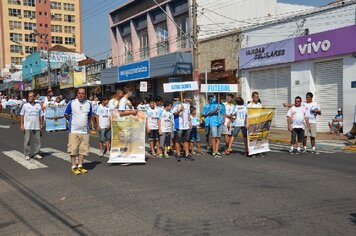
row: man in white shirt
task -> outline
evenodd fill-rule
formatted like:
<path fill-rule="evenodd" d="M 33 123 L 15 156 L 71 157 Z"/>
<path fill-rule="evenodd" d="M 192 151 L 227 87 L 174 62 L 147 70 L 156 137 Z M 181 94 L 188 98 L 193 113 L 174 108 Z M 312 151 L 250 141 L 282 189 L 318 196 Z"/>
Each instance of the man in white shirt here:
<path fill-rule="evenodd" d="M 20 113 L 21 126 L 20 127 L 21 131 L 24 131 L 24 153 L 26 161 L 31 159 L 31 152 L 35 159 L 39 159 L 43 158 L 39 154 L 40 148 L 41 146 L 40 133 L 43 128 L 43 112 L 40 105 L 37 103 L 35 103 L 35 97 L 33 92 L 29 92 L 28 96 L 28 100 L 22 107 Z M 31 150 L 31 140 L 33 144 L 33 150 Z"/>
<path fill-rule="evenodd" d="M 225 106 L 226 113 L 224 118 L 224 122 L 222 130 L 222 134 L 224 135 L 226 147 L 225 152 L 225 154 L 227 150 L 229 152 L 228 148 L 232 134 L 231 121 L 231 114 L 234 109 L 235 105 L 233 103 L 233 98 L 234 98 L 233 94 L 227 94 L 226 101 L 224 104 Z"/>
<path fill-rule="evenodd" d="M 95 115 L 96 119 L 98 133 L 99 137 L 99 145 L 100 153 L 99 157 L 100 157 L 104 156 L 105 152 L 109 151 L 110 149 L 111 133 L 111 123 L 110 119 L 111 115 L 110 109 L 107 104 L 108 102 L 108 98 L 103 98 L 102 103 L 98 105 L 95 112 L 96 116 Z M 104 144 L 105 142 L 105 146 L 104 148 Z"/>
<path fill-rule="evenodd" d="M 319 105 L 315 102 L 313 100 L 313 94 L 309 91 L 306 95 L 306 102 L 304 102 L 302 106 L 304 107 L 307 113 L 307 115 L 309 119 L 310 126 L 310 130 L 308 130 L 305 137 L 304 136 L 303 147 L 304 145 L 303 153 L 306 153 L 306 151 L 307 137 L 310 136 L 310 139 L 312 148 L 312 152 L 313 154 L 317 154 L 316 149 L 316 140 L 315 142 L 317 131 L 316 133 L 316 128 L 317 126 L 316 121 L 317 115 L 321 115 L 321 109 Z"/>
<path fill-rule="evenodd" d="M 120 100 L 118 104 L 117 110 L 118 109 L 120 113 L 120 116 L 136 115 L 137 114 L 137 110 L 134 110 L 130 101 L 129 102 L 129 98 L 131 98 L 133 94 L 133 92 L 131 88 L 125 88 L 124 91 L 124 95 Z"/>
<path fill-rule="evenodd" d="M 295 99 L 294 107 L 293 105 L 288 111 L 287 116 L 288 129 L 291 133 L 291 148 L 289 152 L 291 154 L 302 154 L 300 144 L 303 142 L 304 138 L 305 131 L 305 127 L 307 127 L 307 130 L 310 130 L 309 119 L 307 113 L 307 112 L 304 107 L 301 106 L 302 98 L 298 96 Z M 294 149 L 297 148 L 297 150 Z"/>
<path fill-rule="evenodd" d="M 65 113 L 66 117 L 69 122 L 69 128 L 68 149 L 68 153 L 70 154 L 72 166 L 71 170 L 73 174 L 78 175 L 82 173 L 87 173 L 87 170 L 83 168 L 83 164 L 84 156 L 87 156 L 89 153 L 89 122 L 91 117 L 93 113 L 91 104 L 85 99 L 86 92 L 84 88 L 79 88 L 77 94 L 77 98 L 69 102 L 66 108 Z M 78 165 L 75 163 L 78 156 Z"/>
<path fill-rule="evenodd" d="M 156 107 L 154 99 L 149 103 L 150 105 L 146 112 L 146 128 L 148 136 L 148 138 L 152 156 L 160 155 L 161 153 L 159 142 L 159 119 L 161 112 L 157 107 Z M 157 151 L 156 152 L 155 147 L 157 147 Z"/>
<path fill-rule="evenodd" d="M 119 102 L 123 96 L 124 96 L 123 91 L 122 89 L 117 89 L 115 95 L 113 95 L 108 104 L 108 105 L 111 110 L 114 109 L 118 109 Z"/>

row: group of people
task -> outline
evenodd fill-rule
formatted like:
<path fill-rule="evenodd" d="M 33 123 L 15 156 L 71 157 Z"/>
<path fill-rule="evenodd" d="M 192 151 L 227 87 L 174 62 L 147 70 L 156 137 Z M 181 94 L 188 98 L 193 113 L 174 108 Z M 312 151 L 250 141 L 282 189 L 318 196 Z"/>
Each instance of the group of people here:
<path fill-rule="evenodd" d="M 24 156 L 28 161 L 33 153 L 34 158 L 41 159 L 40 150 L 41 145 L 40 134 L 44 127 L 44 115 L 46 106 L 66 106 L 65 113 L 67 120 L 69 133 L 68 142 L 68 152 L 71 158 L 71 172 L 76 175 L 88 172 L 83 166 L 84 157 L 89 154 L 89 131 L 94 128 L 98 130 L 100 157 L 110 150 L 111 136 L 111 114 L 113 110 L 117 110 L 121 116 L 136 115 L 139 110 L 144 110 L 146 114 L 146 129 L 151 155 L 163 158 L 170 158 L 173 154 L 178 162 L 184 159 L 194 161 L 194 154 L 202 154 L 201 140 L 199 128 L 204 126 L 205 130 L 204 134 L 208 150 L 214 158 L 220 158 L 222 154 L 231 155 L 233 144 L 239 136 L 240 130 L 242 135 L 244 144 L 243 154 L 249 157 L 247 142 L 249 124 L 248 119 L 248 108 L 263 108 L 258 92 L 253 92 L 251 101 L 247 103 L 240 97 L 234 98 L 234 94 L 225 94 L 223 103 L 220 94 L 208 95 L 208 102 L 203 109 L 200 118 L 197 114 L 197 109 L 191 104 L 192 100 L 188 98 L 176 98 L 168 102 L 161 99 L 152 99 L 147 102 L 143 102 L 137 105 L 136 110 L 131 101 L 133 92 L 130 88 L 118 89 L 111 98 L 105 97 L 100 101 L 91 96 L 87 101 L 85 88 L 79 88 L 75 99 L 66 104 L 66 100 L 59 95 L 53 100 L 53 92 L 48 89 L 48 94 L 42 103 L 37 102 L 34 92 L 28 92 L 27 101 L 22 104 L 19 111 L 20 117 L 20 129 L 24 131 Z M 302 98 L 298 96 L 294 99 L 294 104 L 283 104 L 288 108 L 287 117 L 288 129 L 291 133 L 291 143 L 290 154 L 301 154 L 306 152 L 307 137 L 310 136 L 312 153 L 317 153 L 315 145 L 317 116 L 321 114 L 321 108 L 313 99 L 313 94 L 309 91 L 306 95 L 306 101 L 302 103 Z M 224 147 L 220 144 L 221 136 L 225 143 Z M 33 144 L 33 150 L 31 150 L 31 140 Z"/>

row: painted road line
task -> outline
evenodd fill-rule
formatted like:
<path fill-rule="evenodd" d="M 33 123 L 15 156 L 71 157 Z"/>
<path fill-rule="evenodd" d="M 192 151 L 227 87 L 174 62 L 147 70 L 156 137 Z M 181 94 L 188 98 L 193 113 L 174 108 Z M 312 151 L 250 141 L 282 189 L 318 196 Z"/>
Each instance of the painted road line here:
<path fill-rule="evenodd" d="M 47 168 L 48 166 L 45 165 L 38 161 L 33 159 L 27 160 L 25 158 L 24 154 L 18 151 L 14 150 L 10 151 L 3 151 L 3 154 L 12 159 L 16 162 L 28 169 L 30 170 L 43 168 Z"/>
<path fill-rule="evenodd" d="M 0 125 L 0 128 L 9 129 L 11 127 L 8 125 Z"/>
<path fill-rule="evenodd" d="M 49 148 L 41 148 L 41 151 L 49 154 L 55 157 L 63 160 L 67 162 L 71 162 L 71 160 L 69 154 L 58 150 L 57 149 Z M 85 160 L 84 159 L 84 163 L 91 163 L 91 161 Z"/>

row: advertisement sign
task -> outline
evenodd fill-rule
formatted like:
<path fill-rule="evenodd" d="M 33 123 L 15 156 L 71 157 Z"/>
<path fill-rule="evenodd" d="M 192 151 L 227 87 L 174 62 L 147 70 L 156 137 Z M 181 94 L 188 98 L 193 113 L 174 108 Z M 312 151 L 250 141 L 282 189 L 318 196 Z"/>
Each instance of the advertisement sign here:
<path fill-rule="evenodd" d="M 240 49 L 239 58 L 239 68 L 242 69 L 265 66 L 270 65 L 285 63 L 294 61 L 294 39 L 285 40 L 252 47 L 244 48 Z"/>
<path fill-rule="evenodd" d="M 299 61 L 303 60 L 319 58 L 328 57 L 350 53 L 356 52 L 356 46 L 355 42 L 356 34 L 356 25 L 351 25 L 353 26 L 349 26 L 333 30 L 318 33 L 299 37 L 295 39 L 295 61 Z"/>
<path fill-rule="evenodd" d="M 119 82 L 123 81 L 127 81 L 140 79 L 149 78 L 150 76 L 150 61 L 148 60 L 138 62 L 129 64 L 121 66 L 118 67 L 118 70 Z"/>
<path fill-rule="evenodd" d="M 163 84 L 164 88 L 164 93 L 180 92 L 187 91 L 191 91 L 198 90 L 198 82 L 196 81 L 192 81 L 194 82 L 187 82 L 169 83 L 165 83 Z"/>
<path fill-rule="evenodd" d="M 81 61 L 86 59 L 86 56 L 83 54 L 81 54 L 73 52 L 64 52 L 54 51 L 50 51 L 49 56 L 50 54 L 50 62 L 59 63 L 65 63 L 71 61 L 77 61 L 75 62 Z M 48 58 L 48 52 L 46 51 L 41 50 L 40 53 L 40 57 L 42 60 L 47 62 Z"/>
<path fill-rule="evenodd" d="M 113 111 L 111 116 L 112 122 L 112 127 L 111 125 L 112 132 L 110 157 L 109 158 L 108 163 L 146 163 L 145 158 L 145 124 L 146 116 L 144 111 L 138 111 L 138 114 L 135 116 L 125 116 L 121 117 L 118 111 Z"/>
<path fill-rule="evenodd" d="M 65 114 L 64 116 L 66 106 L 52 107 L 50 107 L 50 106 L 46 108 L 45 117 L 45 127 L 46 131 L 51 131 L 66 130 L 66 121 Z"/>
<path fill-rule="evenodd" d="M 74 87 L 78 87 L 83 86 L 84 83 L 86 83 L 85 68 L 81 66 L 74 66 L 73 69 L 73 75 L 74 83 Z"/>
<path fill-rule="evenodd" d="M 201 84 L 201 92 L 210 93 L 237 93 L 238 91 L 238 89 L 237 84 Z"/>
<path fill-rule="evenodd" d="M 85 73 L 87 82 L 92 84 L 96 84 L 101 82 L 101 71 L 105 69 L 106 67 L 105 61 L 100 62 L 95 64 L 85 66 Z"/>
<path fill-rule="evenodd" d="M 253 155 L 270 151 L 269 146 L 269 142 L 268 137 L 273 117 L 275 113 L 275 108 L 248 108 L 248 121 L 249 125 L 248 132 L 248 147 L 249 155 Z"/>
<path fill-rule="evenodd" d="M 70 88 L 74 86 L 73 72 L 73 67 L 70 66 L 66 63 L 64 63 L 60 69 L 58 76 L 58 78 L 60 85 L 60 89 Z"/>

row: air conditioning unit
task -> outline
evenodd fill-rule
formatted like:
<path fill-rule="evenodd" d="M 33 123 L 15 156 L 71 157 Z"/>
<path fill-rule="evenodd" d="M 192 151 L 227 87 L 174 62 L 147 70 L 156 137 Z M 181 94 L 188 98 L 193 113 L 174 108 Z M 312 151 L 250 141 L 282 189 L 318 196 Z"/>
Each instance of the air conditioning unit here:
<path fill-rule="evenodd" d="M 10 27 L 10 30 L 14 30 L 14 28 L 12 27 Z"/>
<path fill-rule="evenodd" d="M 22 16 L 23 15 L 18 15 L 18 19 L 19 17 L 21 20 Z"/>
<path fill-rule="evenodd" d="M 33 18 L 33 16 L 31 16 L 28 18 L 32 20 Z"/>

